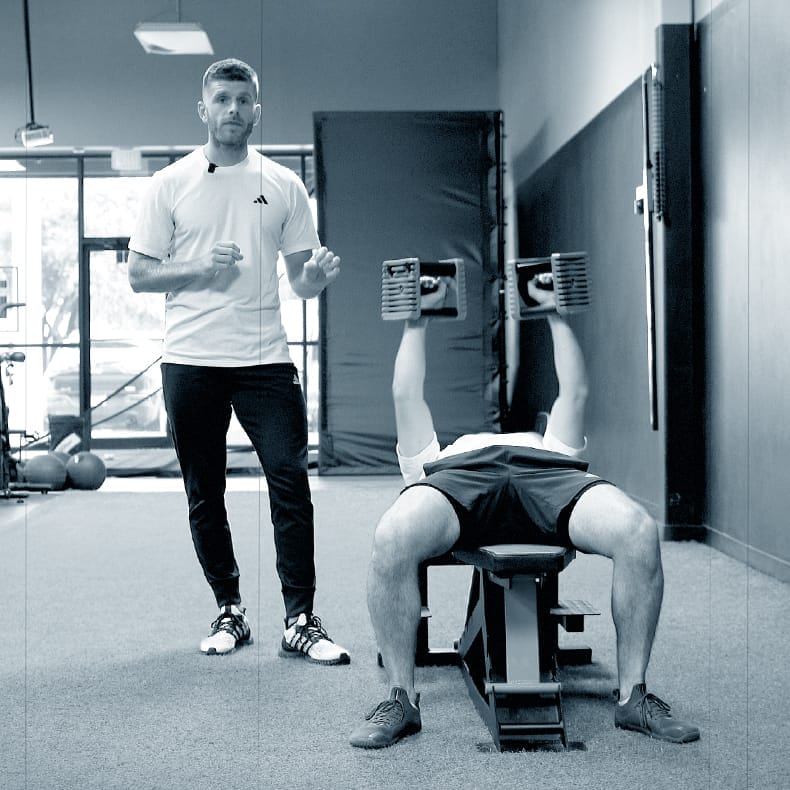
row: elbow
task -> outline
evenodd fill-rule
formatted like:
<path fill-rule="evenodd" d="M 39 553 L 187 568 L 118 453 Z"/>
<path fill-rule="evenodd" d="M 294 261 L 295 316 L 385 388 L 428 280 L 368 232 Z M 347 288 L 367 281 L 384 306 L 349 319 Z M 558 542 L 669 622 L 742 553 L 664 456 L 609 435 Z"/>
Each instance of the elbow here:
<path fill-rule="evenodd" d="M 294 295 L 298 298 L 304 300 L 308 299 L 315 295 L 307 292 L 304 284 L 300 279 L 294 278 L 293 280 L 289 279 L 289 285 Z"/>
<path fill-rule="evenodd" d="M 132 251 L 129 258 L 127 272 L 127 278 L 131 288 L 134 293 L 141 293 L 143 286 L 143 274 L 139 259 L 136 253 Z"/>
<path fill-rule="evenodd" d="M 292 287 L 293 292 L 299 299 L 304 300 L 308 300 L 317 295 L 313 293 L 304 292 L 306 291 L 301 288 L 296 287 Z"/>

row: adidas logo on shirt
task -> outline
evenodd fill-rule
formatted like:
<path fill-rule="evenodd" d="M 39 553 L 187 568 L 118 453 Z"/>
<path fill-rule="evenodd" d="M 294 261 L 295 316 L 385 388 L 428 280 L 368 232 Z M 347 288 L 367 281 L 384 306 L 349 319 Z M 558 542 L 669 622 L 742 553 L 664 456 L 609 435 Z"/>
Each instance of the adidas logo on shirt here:
<path fill-rule="evenodd" d="M 255 198 L 253 202 L 255 203 L 268 205 L 268 203 L 263 194 L 262 194 Z"/>

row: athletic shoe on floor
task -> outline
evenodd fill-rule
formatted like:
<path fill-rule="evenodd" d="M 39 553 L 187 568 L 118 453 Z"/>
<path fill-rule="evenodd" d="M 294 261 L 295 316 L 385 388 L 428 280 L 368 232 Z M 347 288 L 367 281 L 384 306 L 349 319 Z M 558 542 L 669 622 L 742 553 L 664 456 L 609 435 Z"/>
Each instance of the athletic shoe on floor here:
<path fill-rule="evenodd" d="M 642 683 L 634 686 L 628 702 L 623 705 L 615 704 L 615 727 L 640 732 L 654 738 L 675 743 L 684 743 L 699 740 L 700 732 L 696 726 L 673 718 L 670 713 L 670 706 L 654 695 L 646 692 L 646 685 Z"/>
<path fill-rule="evenodd" d="M 232 652 L 238 647 L 252 643 L 251 630 L 245 614 L 245 609 L 232 605 L 221 606 L 219 617 L 211 624 L 211 634 L 200 642 L 200 650 L 207 655 L 223 655 Z"/>
<path fill-rule="evenodd" d="M 335 644 L 329 637 L 319 618 L 315 615 L 301 613 L 293 625 L 285 629 L 280 648 L 280 656 L 291 658 L 303 658 L 312 663 L 330 665 L 350 663 L 350 656 L 347 650 Z"/>
<path fill-rule="evenodd" d="M 350 745 L 361 748 L 384 748 L 392 745 L 402 738 L 421 731 L 421 719 L 419 707 L 419 694 L 414 705 L 410 702 L 407 692 L 403 688 L 393 687 L 389 699 L 379 703 L 375 709 L 365 717 L 366 721 L 353 731 L 350 738 Z"/>

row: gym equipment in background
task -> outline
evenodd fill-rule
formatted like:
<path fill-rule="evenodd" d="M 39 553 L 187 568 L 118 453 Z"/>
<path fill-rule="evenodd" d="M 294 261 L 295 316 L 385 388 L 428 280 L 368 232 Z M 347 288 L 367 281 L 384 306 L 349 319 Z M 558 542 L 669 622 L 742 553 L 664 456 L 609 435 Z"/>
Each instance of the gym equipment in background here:
<path fill-rule="evenodd" d="M 0 372 L 0 496 L 9 498 L 12 466 L 14 460 L 11 455 L 10 439 L 8 425 L 8 410 L 5 404 L 5 396 L 2 370 Z M 20 352 L 5 352 L 0 355 L 0 363 L 6 363 L 8 372 L 14 361 L 24 361 L 24 355 Z"/>
<path fill-rule="evenodd" d="M 21 499 L 28 495 L 24 491 L 37 491 L 45 493 L 58 487 L 62 488 L 65 481 L 60 479 L 61 475 L 57 465 L 63 463 L 54 457 L 42 460 L 30 459 L 35 462 L 30 470 L 31 477 L 24 476 L 28 464 L 22 464 L 11 452 L 10 433 L 18 433 L 24 436 L 31 436 L 25 431 L 11 431 L 9 427 L 9 411 L 5 401 L 5 392 L 2 372 L 0 372 L 0 499 Z M 23 352 L 9 350 L 0 354 L 0 365 L 5 364 L 5 373 L 11 385 L 12 371 L 14 363 L 25 361 L 26 357 Z M 7 309 L 25 307 L 25 302 L 3 302 L 1 306 L 3 316 Z"/>
<path fill-rule="evenodd" d="M 554 253 L 550 256 L 544 257 L 512 259 L 506 262 L 506 303 L 509 317 L 519 320 L 538 319 L 555 312 L 562 316 L 587 310 L 590 305 L 590 290 L 586 252 Z M 530 282 L 536 289 L 553 292 L 555 299 L 550 303 L 542 303 L 531 296 L 528 287 Z"/>
<path fill-rule="evenodd" d="M 46 453 L 34 456 L 24 463 L 22 470 L 23 478 L 25 483 L 47 486 L 50 490 L 62 490 L 66 487 L 67 479 L 67 472 L 66 463 L 53 453 Z"/>
<path fill-rule="evenodd" d="M 49 454 L 54 456 L 62 461 L 65 467 L 71 457 L 70 453 L 60 449 L 56 448 L 49 451 Z"/>
<path fill-rule="evenodd" d="M 54 487 L 48 482 L 20 482 L 21 470 L 21 463 L 12 455 L 10 439 L 11 432 L 8 421 L 9 413 L 5 400 L 5 393 L 2 372 L 0 372 L 0 499 L 21 499 L 28 495 L 22 491 L 38 491 L 45 493 Z M 0 353 L 0 364 L 5 363 L 5 374 L 11 384 L 12 380 L 11 373 L 15 362 L 25 362 L 25 354 L 20 351 L 9 351 Z M 4 303 L 4 309 L 23 306 L 25 303 Z M 22 434 L 27 435 L 23 430 Z"/>
<path fill-rule="evenodd" d="M 642 183 L 635 188 L 634 214 L 643 216 L 645 265 L 648 377 L 648 389 L 651 429 L 658 430 L 658 408 L 655 309 L 655 267 L 652 216 L 657 220 L 663 220 L 666 194 L 666 184 L 664 175 L 663 116 L 663 100 L 662 85 L 658 78 L 658 67 L 653 63 L 643 74 L 641 79 L 642 91 L 643 138 L 642 155 Z"/>
<path fill-rule="evenodd" d="M 456 258 L 434 262 L 422 262 L 417 258 L 384 260 L 382 266 L 381 301 L 381 315 L 383 320 L 396 320 L 415 319 L 425 316 L 441 319 L 462 320 L 466 318 L 466 289 L 463 260 Z M 431 302 L 431 295 L 437 291 L 442 282 L 447 287 L 442 305 L 437 306 L 425 306 Z"/>
<path fill-rule="evenodd" d="M 106 477 L 106 466 L 100 457 L 88 451 L 81 451 L 70 457 L 66 465 L 68 484 L 75 489 L 96 490 L 102 485 Z"/>
<path fill-rule="evenodd" d="M 501 111 L 398 111 L 388 112 L 314 112 L 315 183 L 323 244 L 342 253 L 343 264 L 354 276 L 339 278 L 321 294 L 319 424 L 319 470 L 322 475 L 398 474 L 398 464 L 392 449 L 397 435 L 392 410 L 381 405 L 391 402 L 392 359 L 388 349 L 395 353 L 397 322 L 381 320 L 379 293 L 384 259 L 415 257 L 425 261 L 462 258 L 466 291 L 466 318 L 434 322 L 435 338 L 445 353 L 434 354 L 425 392 L 429 400 L 438 399 L 451 387 L 453 396 L 434 417 L 440 438 L 475 431 L 496 431 L 509 406 L 503 316 L 499 310 L 501 270 L 504 265 L 504 117 Z M 550 249 L 572 249 L 557 242 Z"/>

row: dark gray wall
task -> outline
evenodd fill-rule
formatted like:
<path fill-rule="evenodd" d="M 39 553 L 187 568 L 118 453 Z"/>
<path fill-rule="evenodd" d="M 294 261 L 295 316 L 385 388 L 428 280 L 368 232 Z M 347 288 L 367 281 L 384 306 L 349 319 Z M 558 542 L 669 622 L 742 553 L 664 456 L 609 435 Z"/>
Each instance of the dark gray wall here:
<path fill-rule="evenodd" d="M 790 268 L 784 263 L 790 229 L 783 215 L 789 174 L 786 135 L 790 113 L 788 79 L 784 65 L 786 46 L 783 35 L 790 22 L 790 5 L 780 0 L 705 0 L 694 4 L 696 45 L 696 105 L 691 108 L 699 131 L 698 186 L 694 204 L 699 246 L 694 257 L 694 275 L 703 278 L 697 300 L 687 306 L 704 314 L 696 324 L 695 342 L 703 341 L 696 372 L 701 375 L 703 450 L 699 455 L 701 519 L 714 545 L 778 577 L 790 580 L 790 539 L 784 508 L 790 435 L 786 393 L 790 388 L 790 355 L 785 353 L 790 326 L 786 304 L 790 286 Z M 545 136 L 557 128 L 559 116 L 546 88 L 536 103 L 529 103 L 530 88 L 521 97 L 513 79 L 499 82 L 508 135 L 520 144 L 509 154 L 523 174 L 541 167 L 553 152 Z M 559 34 L 545 19 L 541 26 L 500 35 L 500 60 L 509 74 L 527 73 L 524 53 Z M 555 104 L 574 103 L 578 93 L 587 102 L 588 86 L 601 78 L 603 66 L 593 63 L 587 84 L 579 80 L 556 94 Z M 631 483 L 644 461 L 617 480 L 639 497 L 646 495 Z M 521 240 L 520 253 L 548 251 L 529 238 Z M 626 464 L 607 452 L 604 463 L 616 470 Z M 538 400 L 552 393 L 536 390 L 526 408 L 538 408 Z M 511 17 L 521 6 L 507 0 L 502 4 Z M 626 18 L 620 35 L 626 39 L 635 31 Z M 525 205 L 522 179 L 518 203 L 523 212 Z M 615 224 L 606 224 L 612 234 L 623 233 Z M 545 235 L 550 237 L 551 221 L 547 214 Z M 652 457 L 652 444 L 644 445 L 646 457 Z M 579 319 L 584 333 L 591 318 Z M 540 109 L 535 118 L 529 115 L 532 105 Z M 640 402 L 644 394 L 637 388 L 633 396 Z M 672 449 L 677 455 L 684 451 L 682 444 Z"/>
<path fill-rule="evenodd" d="M 497 105 L 496 7 L 473 0 L 400 0 L 396 3 L 372 3 L 366 0 L 276 2 L 271 0 L 183 0 L 181 18 L 200 22 L 211 36 L 215 56 L 147 56 L 132 34 L 138 21 L 175 20 L 174 0 L 129 0 L 124 3 L 105 0 L 30 0 L 31 30 L 36 120 L 52 125 L 57 145 L 74 146 L 106 145 L 123 146 L 202 143 L 206 133 L 195 112 L 203 70 L 214 60 L 230 56 L 242 57 L 259 70 L 262 84 L 263 119 L 254 142 L 269 144 L 312 143 L 312 112 L 316 110 L 393 110 L 478 109 Z M 0 72 L 4 77 L 0 110 L 0 146 L 14 146 L 14 131 L 26 121 L 25 69 L 22 0 L 3 0 L 0 15 Z"/>
<path fill-rule="evenodd" d="M 790 28 L 790 6 L 782 0 L 727 0 L 713 9 L 697 26 L 701 88 L 701 161 L 703 206 L 706 345 L 705 433 L 707 462 L 704 516 L 715 544 L 767 571 L 790 580 L 790 533 L 787 528 L 786 499 L 788 476 L 786 460 L 790 454 L 790 354 L 786 353 L 790 329 L 787 305 L 790 282 L 786 256 L 790 243 L 790 225 L 784 216 L 790 170 L 787 133 L 790 123 L 785 32 Z"/>
<path fill-rule="evenodd" d="M 587 422 L 591 467 L 644 503 L 656 518 L 665 521 L 665 481 L 664 460 L 666 433 L 662 418 L 659 431 L 652 431 L 649 419 L 643 235 L 641 218 L 633 215 L 634 186 L 641 182 L 641 142 L 642 136 L 641 85 L 637 81 L 518 187 L 518 223 L 521 257 L 587 250 L 593 298 L 591 311 L 570 318 L 583 346 L 590 382 Z M 536 410 L 549 408 L 556 393 L 548 331 L 544 321 L 529 321 L 521 326 L 521 364 L 511 412 L 516 429 L 530 429 Z M 664 395 L 660 390 L 659 408 L 664 409 Z"/>
<path fill-rule="evenodd" d="M 654 58 L 654 31 L 661 18 L 655 0 L 498 0 L 499 30 L 499 104 L 505 112 L 508 144 L 510 148 L 510 169 L 517 183 L 522 182 L 632 83 Z"/>

